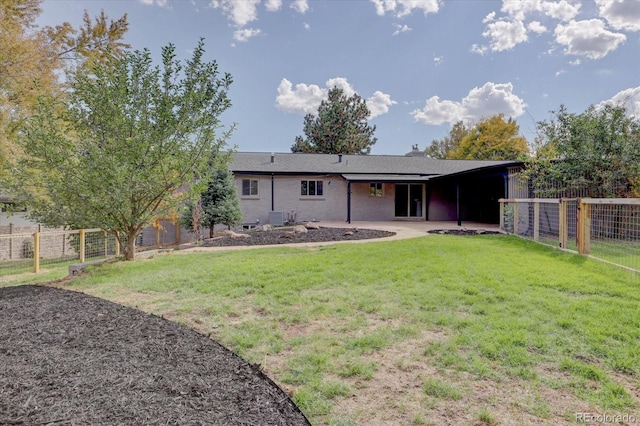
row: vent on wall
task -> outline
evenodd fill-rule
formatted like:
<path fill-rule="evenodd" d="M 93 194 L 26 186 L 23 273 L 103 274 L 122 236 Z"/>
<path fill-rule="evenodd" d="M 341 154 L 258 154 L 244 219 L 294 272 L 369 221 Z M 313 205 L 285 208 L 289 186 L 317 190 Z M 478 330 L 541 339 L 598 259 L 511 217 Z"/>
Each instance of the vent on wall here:
<path fill-rule="evenodd" d="M 285 213 L 283 212 L 279 212 L 273 211 L 268 214 L 269 219 L 269 223 L 274 226 L 282 226 L 284 225 Z"/>

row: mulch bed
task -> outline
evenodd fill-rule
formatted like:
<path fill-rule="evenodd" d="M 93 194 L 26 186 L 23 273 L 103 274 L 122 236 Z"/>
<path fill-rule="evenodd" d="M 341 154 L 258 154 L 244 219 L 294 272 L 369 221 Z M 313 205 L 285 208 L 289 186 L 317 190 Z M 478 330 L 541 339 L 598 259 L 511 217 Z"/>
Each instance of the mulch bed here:
<path fill-rule="evenodd" d="M 0 424 L 21 425 L 309 425 L 308 421 L 287 395 L 255 366 L 248 363 L 214 341 L 190 329 L 159 317 L 80 293 L 55 288 L 38 286 L 20 286 L 0 289 Z"/>
<path fill-rule="evenodd" d="M 275 228 L 268 231 L 251 230 L 242 233 L 249 235 L 249 238 L 234 238 L 227 236 L 204 240 L 203 245 L 209 247 L 238 246 L 267 245 L 272 245 L 296 243 L 321 242 L 334 241 L 347 241 L 367 239 L 382 238 L 395 235 L 395 233 L 387 231 L 367 229 L 349 228 L 337 228 L 321 227 L 318 229 L 309 229 L 307 233 L 292 233 L 290 228 Z"/>
<path fill-rule="evenodd" d="M 429 233 L 432 234 L 438 234 L 455 235 L 464 236 L 485 235 L 490 235 L 501 234 L 501 232 L 497 231 L 484 230 L 478 229 L 480 230 L 458 229 L 444 229 L 440 230 L 430 230 Z"/>

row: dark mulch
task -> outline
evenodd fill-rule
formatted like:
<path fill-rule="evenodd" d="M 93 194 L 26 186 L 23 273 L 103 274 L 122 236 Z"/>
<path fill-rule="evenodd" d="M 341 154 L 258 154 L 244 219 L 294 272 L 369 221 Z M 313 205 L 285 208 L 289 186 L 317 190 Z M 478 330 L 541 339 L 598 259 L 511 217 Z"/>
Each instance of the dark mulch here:
<path fill-rule="evenodd" d="M 204 246 L 212 247 L 231 246 L 272 245 L 295 243 L 315 242 L 338 241 L 347 241 L 388 237 L 396 233 L 387 231 L 367 229 L 349 228 L 335 228 L 321 227 L 318 229 L 309 229 L 307 233 L 298 233 L 292 234 L 291 228 L 275 228 L 269 231 L 250 230 L 242 233 L 249 235 L 249 238 L 234 238 L 227 236 L 219 237 L 212 239 L 205 239 Z"/>
<path fill-rule="evenodd" d="M 309 425 L 308 421 L 286 394 L 259 370 L 212 340 L 194 331 L 165 319 L 80 293 L 40 286 L 0 287 L 0 424 L 19 425 L 258 425 Z"/>
<path fill-rule="evenodd" d="M 489 235 L 502 234 L 498 231 L 482 230 L 454 229 L 444 229 L 442 230 L 430 230 L 429 233 L 434 234 L 439 234 L 456 235 L 463 236 L 484 235 Z"/>

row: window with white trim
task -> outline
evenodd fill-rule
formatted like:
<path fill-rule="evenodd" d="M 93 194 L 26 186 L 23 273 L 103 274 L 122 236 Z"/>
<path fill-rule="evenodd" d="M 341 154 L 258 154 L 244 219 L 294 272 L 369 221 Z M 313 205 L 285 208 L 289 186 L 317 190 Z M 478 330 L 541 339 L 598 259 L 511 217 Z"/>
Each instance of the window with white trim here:
<path fill-rule="evenodd" d="M 369 192 L 369 196 L 374 197 L 383 197 L 384 195 L 383 188 L 383 184 L 379 182 L 371 182 L 370 185 Z"/>
<path fill-rule="evenodd" d="M 242 182 L 242 196 L 257 196 L 258 194 L 258 180 L 252 179 L 243 179 Z"/>
<path fill-rule="evenodd" d="M 323 196 L 323 180 L 301 180 L 301 196 Z"/>

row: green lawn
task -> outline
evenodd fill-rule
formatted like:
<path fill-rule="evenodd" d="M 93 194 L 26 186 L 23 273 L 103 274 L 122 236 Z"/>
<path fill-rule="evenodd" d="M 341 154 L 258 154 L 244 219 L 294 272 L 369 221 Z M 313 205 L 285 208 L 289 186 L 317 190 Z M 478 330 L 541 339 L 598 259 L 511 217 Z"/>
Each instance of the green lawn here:
<path fill-rule="evenodd" d="M 345 425 L 358 424 L 573 424 L 577 413 L 634 414 L 640 413 L 640 281 L 628 271 L 509 236 L 484 236 L 464 237 L 434 235 L 410 240 L 304 248 L 275 248 L 238 251 L 164 255 L 153 259 L 104 265 L 64 286 L 160 314 L 209 334 L 250 361 L 260 363 L 266 372 L 289 392 L 313 424 Z"/>

